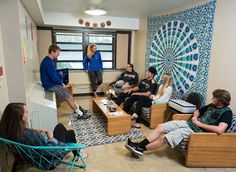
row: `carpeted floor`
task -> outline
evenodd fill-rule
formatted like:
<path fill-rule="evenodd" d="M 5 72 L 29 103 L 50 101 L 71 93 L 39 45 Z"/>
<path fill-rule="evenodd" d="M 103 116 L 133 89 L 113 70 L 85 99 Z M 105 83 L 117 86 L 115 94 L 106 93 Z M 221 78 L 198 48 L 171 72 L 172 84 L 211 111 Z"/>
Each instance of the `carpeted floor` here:
<path fill-rule="evenodd" d="M 137 138 L 141 138 L 144 137 L 143 135 L 138 129 L 132 128 L 130 132 L 126 134 L 124 134 L 113 136 L 108 136 L 106 133 L 107 128 L 106 125 L 106 121 L 105 117 L 101 114 L 94 113 L 90 112 L 91 114 L 91 118 L 82 120 L 77 120 L 72 113 L 71 118 L 72 124 L 75 130 L 76 136 L 78 143 L 84 144 L 87 146 L 93 146 L 105 144 L 118 142 L 125 141 L 129 138 L 133 139 Z"/>

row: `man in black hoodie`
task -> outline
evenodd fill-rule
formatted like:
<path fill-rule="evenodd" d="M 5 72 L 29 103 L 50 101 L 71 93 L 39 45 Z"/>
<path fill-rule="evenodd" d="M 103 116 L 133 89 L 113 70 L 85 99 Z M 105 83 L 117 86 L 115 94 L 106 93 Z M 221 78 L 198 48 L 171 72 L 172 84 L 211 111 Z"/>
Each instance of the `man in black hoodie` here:
<path fill-rule="evenodd" d="M 115 83 L 114 86 L 115 88 L 119 88 L 123 90 L 124 89 L 130 88 L 131 86 L 137 84 L 138 80 L 138 76 L 137 72 L 135 72 L 133 68 L 133 64 L 127 64 L 127 66 L 126 71 L 123 72 Z"/>

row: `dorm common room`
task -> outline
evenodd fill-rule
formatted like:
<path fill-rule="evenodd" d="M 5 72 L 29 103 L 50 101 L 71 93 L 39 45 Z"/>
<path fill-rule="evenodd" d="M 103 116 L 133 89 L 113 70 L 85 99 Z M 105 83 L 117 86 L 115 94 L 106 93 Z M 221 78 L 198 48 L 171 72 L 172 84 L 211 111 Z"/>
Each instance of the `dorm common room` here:
<path fill-rule="evenodd" d="M 234 172 L 236 167 L 236 94 L 235 59 L 236 21 L 235 0 L 128 0 L 0 0 L 0 156 L 0 172 L 27 171 L 32 172 L 49 170 L 62 172 L 67 171 L 110 172 L 154 172 L 189 171 L 210 172 Z"/>

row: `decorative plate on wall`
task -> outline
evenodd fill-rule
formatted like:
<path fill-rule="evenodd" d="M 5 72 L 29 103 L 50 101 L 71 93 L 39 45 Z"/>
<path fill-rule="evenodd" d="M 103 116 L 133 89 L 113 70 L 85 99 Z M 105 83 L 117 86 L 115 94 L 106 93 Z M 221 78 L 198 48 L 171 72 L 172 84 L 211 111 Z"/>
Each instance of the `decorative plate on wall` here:
<path fill-rule="evenodd" d="M 171 21 L 166 23 L 159 28 L 155 35 L 153 40 L 152 40 L 150 48 L 149 61 L 150 66 L 154 66 L 157 70 L 156 81 L 160 83 L 161 78 L 164 73 L 171 73 L 173 81 L 173 88 L 181 94 L 184 94 L 191 86 L 196 76 L 198 68 L 199 59 L 200 53 L 199 55 L 198 45 L 197 41 L 191 28 L 185 23 L 181 21 L 175 21 Z"/>

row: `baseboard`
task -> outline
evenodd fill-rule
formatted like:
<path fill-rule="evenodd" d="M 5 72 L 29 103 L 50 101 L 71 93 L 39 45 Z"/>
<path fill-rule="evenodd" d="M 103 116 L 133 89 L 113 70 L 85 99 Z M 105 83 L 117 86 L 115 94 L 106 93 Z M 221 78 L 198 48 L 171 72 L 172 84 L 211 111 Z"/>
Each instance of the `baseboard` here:
<path fill-rule="evenodd" d="M 81 96 L 92 96 L 95 94 L 91 93 L 76 93 L 78 94 L 73 94 L 74 97 Z M 106 95 L 105 94 L 104 92 L 97 92 L 97 95 L 102 96 Z"/>

